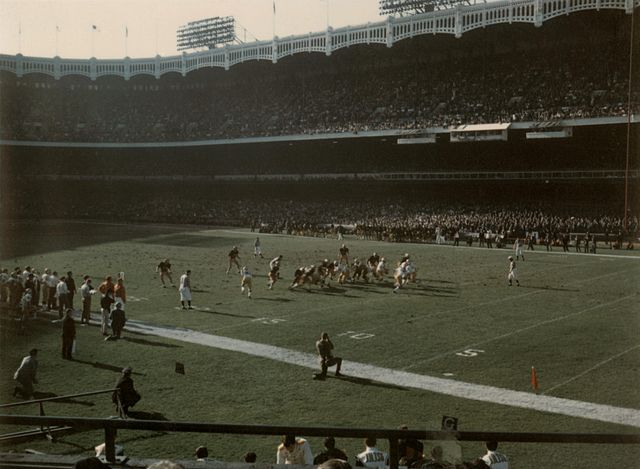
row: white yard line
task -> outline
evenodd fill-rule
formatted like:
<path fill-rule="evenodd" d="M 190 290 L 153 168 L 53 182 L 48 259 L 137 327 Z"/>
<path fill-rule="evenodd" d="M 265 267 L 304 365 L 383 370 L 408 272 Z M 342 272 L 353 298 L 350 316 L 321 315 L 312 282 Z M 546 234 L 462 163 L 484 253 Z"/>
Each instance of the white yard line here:
<path fill-rule="evenodd" d="M 346 375 L 397 386 L 414 388 L 461 398 L 527 409 L 636 427 L 640 428 L 640 410 L 627 408 L 623 408 L 510 390 L 496 387 L 468 383 L 384 368 L 356 362 L 343 361 L 343 370 Z M 136 332 L 255 356 L 315 370 L 319 368 L 316 355 L 273 346 L 208 334 L 181 328 L 165 328 L 130 320 L 127 324 L 127 329 Z"/>
<path fill-rule="evenodd" d="M 637 345 L 617 354 L 612 356 L 609 358 L 600 362 L 581 373 L 563 382 L 551 387 L 542 393 L 544 394 L 548 394 L 554 390 L 578 379 L 584 376 L 602 366 L 607 364 L 612 361 L 638 348 L 640 348 L 640 344 Z"/>
<path fill-rule="evenodd" d="M 637 296 L 633 294 L 612 301 L 607 303 L 601 303 L 585 309 L 561 316 L 546 320 L 518 329 L 502 334 L 498 335 L 451 350 L 423 360 L 417 361 L 403 368 L 403 370 L 414 368 L 420 365 L 438 360 L 464 350 L 477 347 L 485 344 L 499 340 L 528 331 L 533 329 L 564 320 L 605 307 L 609 307 L 613 305 Z"/>

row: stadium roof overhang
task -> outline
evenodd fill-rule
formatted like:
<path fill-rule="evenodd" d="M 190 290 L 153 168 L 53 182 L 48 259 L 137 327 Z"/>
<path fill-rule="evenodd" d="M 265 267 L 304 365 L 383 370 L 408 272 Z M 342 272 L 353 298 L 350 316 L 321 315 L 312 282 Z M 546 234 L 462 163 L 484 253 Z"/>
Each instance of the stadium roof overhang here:
<path fill-rule="evenodd" d="M 511 123 L 495 123 L 493 124 L 483 124 L 463 125 L 452 128 L 449 130 L 453 133 L 458 132 L 475 132 L 496 131 L 500 131 L 507 130 L 511 125 Z"/>
<path fill-rule="evenodd" d="M 384 21 L 323 31 L 309 34 L 243 44 L 176 56 L 133 59 L 127 57 L 120 59 L 99 60 L 94 57 L 89 59 L 74 59 L 26 57 L 20 54 L 14 55 L 0 54 L 0 70 L 15 73 L 18 77 L 32 73 L 42 73 L 58 79 L 68 75 L 80 75 L 95 80 L 102 76 L 118 76 L 127 80 L 137 75 L 148 75 L 158 78 L 167 73 L 179 73 L 183 75 L 198 69 L 215 67 L 227 69 L 239 63 L 257 60 L 266 60 L 275 63 L 288 56 L 301 53 L 319 52 L 328 56 L 337 50 L 359 44 L 383 44 L 389 47 L 402 40 L 428 34 L 447 34 L 459 37 L 472 30 L 500 24 L 525 23 L 541 26 L 545 21 L 580 11 L 609 9 L 622 10 L 629 14 L 640 5 L 640 0 L 583 0 L 574 2 L 551 0 L 499 0 L 487 3 L 482 3 L 398 18 L 389 17 Z"/>

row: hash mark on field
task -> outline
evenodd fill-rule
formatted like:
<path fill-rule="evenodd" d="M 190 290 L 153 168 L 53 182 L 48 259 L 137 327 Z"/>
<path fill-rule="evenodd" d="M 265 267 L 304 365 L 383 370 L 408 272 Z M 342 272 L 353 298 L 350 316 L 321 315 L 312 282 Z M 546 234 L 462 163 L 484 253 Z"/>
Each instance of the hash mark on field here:
<path fill-rule="evenodd" d="M 636 427 L 640 427 L 640 410 L 610 406 L 511 390 L 502 388 L 463 382 L 374 366 L 357 362 L 343 361 L 342 370 L 346 375 L 393 385 L 412 388 L 473 400 L 515 407 Z M 132 320 L 127 323 L 127 329 L 144 334 L 236 352 L 312 369 L 318 369 L 317 355 L 291 350 L 275 346 L 208 334 L 181 328 L 164 328 Z"/>
<path fill-rule="evenodd" d="M 640 348 L 640 344 L 637 345 L 615 355 L 614 355 L 607 359 L 598 363 L 579 374 L 563 382 L 551 387 L 541 394 L 548 394 L 552 391 L 571 382 L 584 376 L 594 370 L 624 355 L 638 348 Z"/>

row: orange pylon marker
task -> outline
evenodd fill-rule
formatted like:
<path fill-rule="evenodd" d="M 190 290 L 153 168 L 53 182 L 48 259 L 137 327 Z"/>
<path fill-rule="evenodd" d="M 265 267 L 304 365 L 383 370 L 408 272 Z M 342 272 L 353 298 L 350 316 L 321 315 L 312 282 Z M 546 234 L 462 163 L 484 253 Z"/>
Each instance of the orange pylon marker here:
<path fill-rule="evenodd" d="M 532 366 L 531 371 L 531 384 L 532 388 L 537 395 L 539 391 L 539 386 L 537 377 L 535 367 Z"/>

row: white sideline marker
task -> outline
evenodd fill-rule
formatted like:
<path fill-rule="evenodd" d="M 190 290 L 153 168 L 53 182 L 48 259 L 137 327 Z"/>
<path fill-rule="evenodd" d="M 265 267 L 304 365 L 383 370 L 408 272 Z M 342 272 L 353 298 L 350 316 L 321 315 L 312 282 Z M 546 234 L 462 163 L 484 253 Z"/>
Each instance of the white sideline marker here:
<path fill-rule="evenodd" d="M 390 369 L 344 360 L 342 369 L 345 375 L 403 387 L 414 388 L 462 398 L 562 415 L 636 427 L 640 429 L 640 410 L 592 403 L 536 394 L 477 384 L 467 383 L 454 380 Z M 127 329 L 140 333 L 246 354 L 312 369 L 318 368 L 316 355 L 263 344 L 208 334 L 181 328 L 165 328 L 130 320 L 127 324 Z"/>

